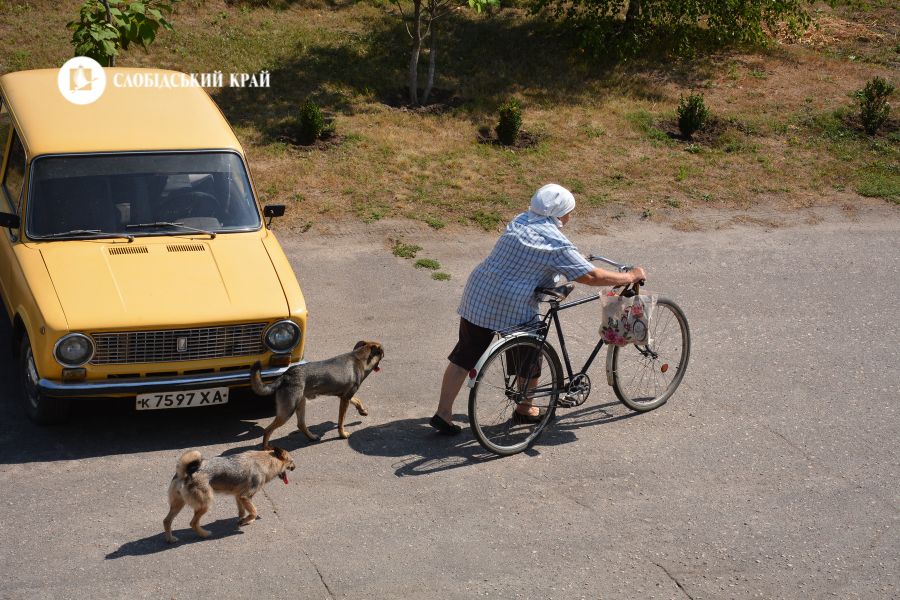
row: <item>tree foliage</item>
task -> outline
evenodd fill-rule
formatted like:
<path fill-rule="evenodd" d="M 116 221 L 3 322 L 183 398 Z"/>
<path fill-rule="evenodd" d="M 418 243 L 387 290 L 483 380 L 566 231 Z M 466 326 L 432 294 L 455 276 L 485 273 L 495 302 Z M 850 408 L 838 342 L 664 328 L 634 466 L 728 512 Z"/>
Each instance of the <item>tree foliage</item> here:
<path fill-rule="evenodd" d="M 104 66 L 115 66 L 115 59 L 120 49 L 127 50 L 132 43 L 139 45 L 146 50 L 155 39 L 160 27 L 171 30 L 171 24 L 165 19 L 173 10 L 173 4 L 182 0 L 170 0 L 163 2 L 156 0 L 146 0 L 138 2 L 129 2 L 125 0 L 85 0 L 79 11 L 79 19 L 68 23 L 67 28 L 73 31 L 72 41 L 76 56 L 86 56 L 92 58 Z"/>
<path fill-rule="evenodd" d="M 719 1 L 697 0 L 533 0 L 533 11 L 547 11 L 553 18 L 572 24 L 581 45 L 597 54 L 610 52 L 631 53 L 659 43 L 681 53 L 691 52 L 699 42 L 723 44 L 737 42 L 760 43 L 768 39 L 769 32 L 784 24 L 793 32 L 803 31 L 811 22 L 807 10 L 813 0 L 723 0 Z"/>

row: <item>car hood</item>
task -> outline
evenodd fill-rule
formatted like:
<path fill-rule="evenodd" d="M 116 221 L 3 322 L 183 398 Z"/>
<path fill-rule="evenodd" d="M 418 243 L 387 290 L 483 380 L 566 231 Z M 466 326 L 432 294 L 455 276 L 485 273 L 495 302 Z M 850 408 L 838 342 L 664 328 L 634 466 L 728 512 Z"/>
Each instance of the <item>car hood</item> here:
<path fill-rule="evenodd" d="M 288 316 L 287 302 L 277 274 L 260 238 L 237 235 L 221 235 L 213 240 L 143 238 L 133 243 L 111 243 L 107 240 L 54 242 L 40 245 L 41 254 L 58 296 L 70 330 L 91 331 L 128 328 L 136 329 L 204 325 L 232 322 L 266 321 Z"/>

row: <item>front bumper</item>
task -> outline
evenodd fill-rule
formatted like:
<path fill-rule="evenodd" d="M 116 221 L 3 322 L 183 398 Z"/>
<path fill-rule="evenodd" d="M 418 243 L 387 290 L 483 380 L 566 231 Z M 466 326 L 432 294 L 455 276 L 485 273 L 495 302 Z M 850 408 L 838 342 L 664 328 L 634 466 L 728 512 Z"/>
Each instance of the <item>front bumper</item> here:
<path fill-rule="evenodd" d="M 251 370 L 239 370 L 225 372 L 178 376 L 129 378 L 73 382 L 62 382 L 45 379 L 40 379 L 37 386 L 40 393 L 46 396 L 64 398 L 134 395 L 143 393 L 191 390 L 210 387 L 249 385 Z M 293 366 L 307 362 L 302 360 L 289 366 L 262 368 L 261 373 L 262 379 L 271 379 L 279 376 Z"/>

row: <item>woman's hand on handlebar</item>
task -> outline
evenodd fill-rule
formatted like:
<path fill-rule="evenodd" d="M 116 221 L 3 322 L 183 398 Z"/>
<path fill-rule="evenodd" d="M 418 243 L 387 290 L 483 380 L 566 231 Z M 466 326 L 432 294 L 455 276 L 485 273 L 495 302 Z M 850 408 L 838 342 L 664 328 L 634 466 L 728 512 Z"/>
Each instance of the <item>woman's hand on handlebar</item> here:
<path fill-rule="evenodd" d="M 595 267 L 594 270 L 574 280 L 580 283 L 593 286 L 622 286 L 631 284 L 646 278 L 646 272 L 640 267 L 636 267 L 627 272 L 617 272 L 609 271 Z"/>
<path fill-rule="evenodd" d="M 642 267 L 637 266 L 630 270 L 628 274 L 633 277 L 631 283 L 642 282 L 646 280 L 646 273 Z"/>

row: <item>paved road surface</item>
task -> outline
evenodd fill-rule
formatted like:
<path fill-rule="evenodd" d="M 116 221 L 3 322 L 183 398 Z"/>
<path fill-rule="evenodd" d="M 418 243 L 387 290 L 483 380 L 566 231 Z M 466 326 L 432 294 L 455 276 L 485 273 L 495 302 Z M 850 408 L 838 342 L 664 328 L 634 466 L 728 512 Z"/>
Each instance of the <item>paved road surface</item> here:
<path fill-rule="evenodd" d="M 324 440 L 313 445 L 287 425 L 275 435 L 300 464 L 288 487 L 275 480 L 257 500 L 262 518 L 246 530 L 235 531 L 234 502 L 223 497 L 205 519 L 214 536 L 202 542 L 187 529 L 187 512 L 175 522 L 182 543 L 170 548 L 162 539 L 166 483 L 183 448 L 198 448 L 208 455 L 255 447 L 273 411 L 270 401 L 246 397 L 223 407 L 134 414 L 128 402 L 86 401 L 68 425 L 43 430 L 26 422 L 19 407 L 8 352 L 0 364 L 0 481 L 4 517 L 0 521 L 0 598 L 560 598 L 900 598 L 900 523 L 898 519 L 900 359 L 900 221 L 892 212 L 886 219 L 766 231 L 758 227 L 686 234 L 649 225 L 626 226 L 617 236 L 571 232 L 579 247 L 647 265 L 653 288 L 679 300 L 692 326 L 693 352 L 686 381 L 673 400 L 655 412 L 632 416 L 603 383 L 602 360 L 594 369 L 595 390 L 587 404 L 567 412 L 529 453 L 497 461 L 484 453 L 467 431 L 455 440 L 434 436 L 427 425 L 456 325 L 455 309 L 466 275 L 491 246 L 495 237 L 471 234 L 436 236 L 410 230 L 406 238 L 425 247 L 419 256 L 438 259 L 454 279 L 440 283 L 387 250 L 384 230 L 370 234 L 282 237 L 311 307 L 308 359 L 321 359 L 350 349 L 357 338 L 381 339 L 388 352 L 381 371 L 366 382 L 360 394 L 371 407 L 368 419 L 351 414 L 349 442 L 336 436 L 337 402 L 331 398 L 312 401 L 309 421 Z M 592 345 L 596 330 L 595 304 L 568 316 L 575 354 Z M 0 348 L 8 348 L 9 329 L 0 328 Z M 457 418 L 464 421 L 466 402 L 460 397 Z"/>

